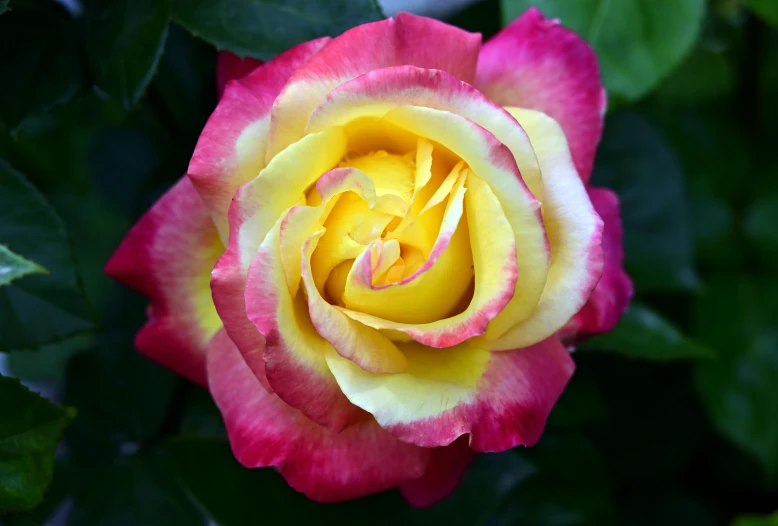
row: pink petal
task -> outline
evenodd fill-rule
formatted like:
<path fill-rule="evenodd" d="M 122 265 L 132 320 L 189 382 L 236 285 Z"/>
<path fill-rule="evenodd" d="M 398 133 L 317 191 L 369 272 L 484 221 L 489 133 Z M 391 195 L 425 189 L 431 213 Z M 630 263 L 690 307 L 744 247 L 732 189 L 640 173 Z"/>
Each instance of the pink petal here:
<path fill-rule="evenodd" d="M 205 349 L 211 337 L 222 326 L 211 299 L 209 284 L 211 270 L 224 249 L 206 208 L 189 180 L 183 177 L 137 222 L 105 266 L 106 273 L 149 298 L 151 302 L 148 309 L 149 320 L 137 335 L 135 345 L 141 353 L 164 366 L 202 385 L 206 385 L 205 366 Z"/>
<path fill-rule="evenodd" d="M 562 393 L 574 370 L 574 364 L 568 353 L 555 336 L 532 346 L 512 351 L 493 352 L 486 372 L 479 383 L 475 401 L 456 408 L 438 419 L 390 428 L 395 436 L 413 443 L 424 442 L 445 443 L 452 423 L 459 421 L 460 429 L 471 432 L 470 447 L 479 452 L 499 452 L 519 445 L 532 446 L 539 440 L 551 410 Z"/>
<path fill-rule="evenodd" d="M 449 496 L 455 490 L 468 468 L 476 453 L 469 447 L 467 437 L 461 437 L 448 446 L 437 448 L 433 451 L 431 460 L 426 472 L 421 478 L 402 484 L 400 490 L 405 499 L 413 506 L 419 508 L 429 507 Z"/>
<path fill-rule="evenodd" d="M 591 187 L 587 190 L 595 209 L 604 222 L 603 238 L 604 264 L 603 275 L 584 307 L 570 320 L 560 333 L 564 339 L 574 341 L 597 334 L 608 332 L 613 329 L 628 306 L 633 294 L 633 285 L 623 266 L 622 229 L 618 197 L 610 190 Z"/>
<path fill-rule="evenodd" d="M 423 476 L 432 451 L 401 442 L 382 430 L 369 415 L 338 433 L 316 424 L 263 388 L 225 332 L 221 331 L 214 339 L 208 353 L 208 379 L 211 392 L 223 416 L 234 454 L 241 463 L 250 468 L 269 466 L 276 466 L 290 485 L 313 500 L 327 502 L 347 500 L 387 489 Z"/>
<path fill-rule="evenodd" d="M 221 99 L 225 86 L 229 81 L 243 78 L 263 63 L 262 61 L 248 57 L 242 58 L 228 51 L 218 51 L 216 69 L 217 99 Z"/>
<path fill-rule="evenodd" d="M 265 150 L 271 107 L 275 99 L 291 75 L 322 48 L 329 39 L 323 38 L 298 45 L 256 69 L 246 77 L 228 82 L 218 104 L 202 132 L 189 165 L 188 174 L 211 214 L 225 243 L 228 234 L 227 214 L 232 197 L 239 186 L 256 176 L 264 166 Z"/>
<path fill-rule="evenodd" d="M 402 441 L 425 447 L 435 447 L 448 445 L 464 434 L 470 433 L 470 448 L 480 452 L 498 452 L 520 445 L 534 445 L 540 437 L 549 413 L 561 394 L 574 369 L 574 363 L 557 337 L 553 336 L 532 346 L 510 351 L 491 352 L 478 348 L 467 342 L 441 351 L 412 343 L 397 343 L 406 355 L 409 364 L 407 372 L 390 375 L 372 374 L 334 353 L 327 353 L 327 361 L 340 386 L 351 402 L 372 414 L 380 425 Z"/>
<path fill-rule="evenodd" d="M 475 86 L 499 105 L 519 107 L 541 111 L 552 117 L 561 125 L 567 138 L 577 171 L 585 182 L 589 180 L 597 146 L 601 136 L 606 105 L 606 97 L 601 81 L 596 55 L 589 45 L 575 33 L 560 25 L 558 21 L 545 19 L 539 10 L 532 7 L 484 45 L 480 51 Z"/>
<path fill-rule="evenodd" d="M 263 355 L 265 347 L 265 339 L 247 317 L 244 295 L 246 283 L 246 276 L 240 265 L 240 253 L 228 248 L 216 264 L 212 273 L 211 287 L 213 300 L 220 317 L 223 321 L 225 329 L 237 346 L 242 350 L 244 359 L 254 373 L 267 390 L 273 392 L 267 380 Z"/>
<path fill-rule="evenodd" d="M 329 92 L 348 81 L 374 70 L 395 66 L 412 65 L 420 68 L 442 70 L 465 82 L 473 82 L 481 39 L 480 34 L 469 33 L 441 22 L 400 12 L 396 17 L 382 21 L 358 26 L 334 39 L 313 59 L 293 75 L 273 106 L 273 119 L 268 146 L 268 159 L 303 135 L 309 115 Z"/>

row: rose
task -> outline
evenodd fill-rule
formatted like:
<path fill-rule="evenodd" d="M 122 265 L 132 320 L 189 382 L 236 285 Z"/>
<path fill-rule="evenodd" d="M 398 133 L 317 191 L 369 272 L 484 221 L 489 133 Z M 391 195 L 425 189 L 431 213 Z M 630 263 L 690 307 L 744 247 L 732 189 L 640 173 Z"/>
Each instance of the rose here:
<path fill-rule="evenodd" d="M 209 388 L 223 415 L 235 456 L 247 467 L 276 466 L 292 487 L 321 502 L 347 499 L 399 485 L 409 502 L 421 506 L 437 501 L 453 489 L 475 451 L 496 451 L 537 442 L 551 409 L 573 372 L 574 364 L 562 343 L 612 328 L 629 300 L 632 285 L 621 267 L 621 234 L 617 198 L 608 190 L 587 188 L 606 102 L 594 53 L 580 38 L 532 8 L 483 47 L 479 36 L 432 20 L 406 15 L 354 28 L 337 38 L 305 42 L 261 66 L 222 53 L 217 70 L 220 84 L 231 77 L 197 144 L 188 172 L 133 228 L 107 265 L 107 272 L 151 298 L 148 322 L 137 335 L 136 346 L 143 354 Z"/>

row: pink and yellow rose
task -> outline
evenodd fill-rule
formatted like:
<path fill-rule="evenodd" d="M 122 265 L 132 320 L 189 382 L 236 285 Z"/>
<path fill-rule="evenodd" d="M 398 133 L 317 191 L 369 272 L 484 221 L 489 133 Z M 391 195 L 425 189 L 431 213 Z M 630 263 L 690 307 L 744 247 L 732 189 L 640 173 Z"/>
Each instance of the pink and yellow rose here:
<path fill-rule="evenodd" d="M 222 54 L 217 72 L 224 91 L 200 138 L 186 174 L 132 229 L 107 265 L 107 272 L 150 298 L 149 320 L 137 335 L 136 346 L 144 355 L 208 388 L 222 412 L 235 456 L 247 467 L 276 466 L 292 487 L 319 501 L 343 500 L 398 486 L 412 505 L 429 505 L 452 491 L 475 452 L 492 452 L 535 443 L 575 367 L 564 342 L 612 329 L 630 299 L 632 285 L 623 270 L 618 200 L 611 191 L 587 187 L 607 105 L 594 52 L 580 37 L 532 9 L 482 46 L 481 37 L 434 20 L 408 15 L 357 27 L 340 36 L 302 43 L 263 65 Z"/>

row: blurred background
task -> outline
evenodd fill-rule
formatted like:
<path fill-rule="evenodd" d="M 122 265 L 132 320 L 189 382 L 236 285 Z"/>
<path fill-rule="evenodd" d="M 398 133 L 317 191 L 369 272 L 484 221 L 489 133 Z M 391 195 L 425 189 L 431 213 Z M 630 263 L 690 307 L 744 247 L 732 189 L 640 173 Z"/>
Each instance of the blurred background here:
<path fill-rule="evenodd" d="M 588 341 L 576 351 L 577 373 L 555 409 L 539 446 L 478 457 L 455 495 L 431 510 L 412 510 L 395 491 L 339 505 L 318 505 L 293 492 L 272 469 L 245 470 L 233 460 L 217 410 L 205 392 L 140 357 L 132 349 L 133 336 L 144 320 L 145 300 L 104 276 L 102 266 L 132 224 L 186 169 L 198 135 L 215 104 L 214 66 L 217 47 L 266 60 L 296 43 L 384 16 L 372 0 L 287 0 L 284 10 L 271 0 L 0 0 L 0 367 L 0 523 L 10 525 L 227 525 L 331 523 L 565 526 L 765 526 L 778 524 L 778 187 L 778 0 L 381 0 L 386 16 L 403 9 L 433 16 L 489 37 L 532 4 L 582 35 L 597 51 L 610 104 L 593 183 L 613 189 L 621 196 L 627 267 L 637 291 L 633 305 L 614 332 Z"/>

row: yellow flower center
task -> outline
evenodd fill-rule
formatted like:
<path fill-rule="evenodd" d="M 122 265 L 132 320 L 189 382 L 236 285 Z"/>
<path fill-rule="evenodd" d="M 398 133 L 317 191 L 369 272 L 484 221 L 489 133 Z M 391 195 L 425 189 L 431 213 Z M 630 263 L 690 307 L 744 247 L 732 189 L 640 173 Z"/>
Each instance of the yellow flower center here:
<path fill-rule="evenodd" d="M 350 150 L 339 163 L 338 168 L 355 168 L 370 178 L 375 190 L 375 201 L 371 206 L 362 196 L 352 191 L 342 193 L 325 205 L 329 210 L 323 223 L 324 232 L 311 259 L 311 270 L 318 290 L 327 301 L 333 304 L 400 322 L 423 323 L 447 317 L 462 311 L 468 305 L 473 292 L 473 267 L 466 218 L 453 225 L 450 242 L 445 250 L 433 255 L 433 249 L 443 226 L 445 212 L 450 205 L 461 206 L 461 194 L 458 205 L 452 201 L 452 195 L 464 193 L 465 180 L 471 173 L 464 163 L 444 148 L 424 139 L 416 139 L 404 148 L 364 148 L 360 151 Z M 404 305 L 391 306 L 385 301 L 375 301 L 381 296 L 348 286 L 348 277 L 358 256 L 365 251 L 369 255 L 373 286 L 384 287 L 410 278 L 424 266 L 432 255 L 435 260 L 433 274 L 439 274 L 443 292 L 435 307 L 414 308 L 412 295 Z M 319 204 L 321 199 L 314 187 L 305 194 L 308 206 Z"/>

